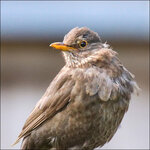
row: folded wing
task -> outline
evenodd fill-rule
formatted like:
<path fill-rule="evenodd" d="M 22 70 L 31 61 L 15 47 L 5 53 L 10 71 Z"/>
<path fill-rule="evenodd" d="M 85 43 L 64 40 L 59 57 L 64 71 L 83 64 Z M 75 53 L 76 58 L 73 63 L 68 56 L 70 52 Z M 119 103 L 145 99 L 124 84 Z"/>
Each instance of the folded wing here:
<path fill-rule="evenodd" d="M 37 104 L 26 121 L 21 133 L 20 134 L 18 137 L 18 138 L 14 144 L 18 143 L 21 138 L 30 134 L 31 131 L 40 125 L 46 120 L 52 117 L 62 109 L 69 103 L 70 99 L 70 94 L 75 81 L 72 79 L 70 74 L 67 69 L 63 68 L 55 78 L 50 85 L 43 96 Z"/>

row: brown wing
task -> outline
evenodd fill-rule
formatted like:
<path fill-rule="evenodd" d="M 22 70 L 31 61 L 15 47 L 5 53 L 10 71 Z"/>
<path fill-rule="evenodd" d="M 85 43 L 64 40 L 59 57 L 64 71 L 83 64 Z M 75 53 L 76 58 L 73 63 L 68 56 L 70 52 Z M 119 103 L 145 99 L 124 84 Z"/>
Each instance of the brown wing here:
<path fill-rule="evenodd" d="M 72 80 L 71 76 L 68 69 L 64 67 L 52 82 L 48 88 L 43 96 L 37 104 L 33 111 L 32 111 L 30 115 L 26 121 L 21 133 L 20 134 L 18 137 L 18 138 L 14 144 L 18 143 L 21 138 L 28 135 L 34 129 L 40 125 L 46 120 L 51 117 L 52 117 L 65 106 L 69 103 L 70 97 L 70 93 L 74 84 L 74 80 Z"/>

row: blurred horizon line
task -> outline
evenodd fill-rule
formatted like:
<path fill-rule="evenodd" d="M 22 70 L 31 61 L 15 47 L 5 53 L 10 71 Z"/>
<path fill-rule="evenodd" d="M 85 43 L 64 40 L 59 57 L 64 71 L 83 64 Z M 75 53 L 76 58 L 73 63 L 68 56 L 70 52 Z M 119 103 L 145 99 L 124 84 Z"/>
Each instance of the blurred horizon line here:
<path fill-rule="evenodd" d="M 30 38 L 16 39 L 12 39 L 14 40 L 10 39 L 8 40 L 1 38 L 1 44 L 3 45 L 7 45 L 24 44 L 33 45 L 35 44 L 40 45 L 44 45 L 51 42 L 59 42 L 63 41 L 63 36 L 59 36 L 61 37 L 57 37 L 51 38 L 53 37 L 43 39 L 39 38 L 34 38 L 28 39 Z M 113 43 L 113 44 L 117 43 L 115 44 L 124 45 L 131 45 L 129 46 L 134 45 L 132 46 L 139 45 L 145 45 L 149 47 L 149 37 L 147 40 L 141 39 L 142 40 L 136 39 L 131 39 L 127 38 L 129 39 L 125 38 L 118 39 L 106 38 L 102 38 L 102 42 L 104 43 L 107 42 L 109 44 Z M 106 39 L 108 40 L 105 40 Z"/>

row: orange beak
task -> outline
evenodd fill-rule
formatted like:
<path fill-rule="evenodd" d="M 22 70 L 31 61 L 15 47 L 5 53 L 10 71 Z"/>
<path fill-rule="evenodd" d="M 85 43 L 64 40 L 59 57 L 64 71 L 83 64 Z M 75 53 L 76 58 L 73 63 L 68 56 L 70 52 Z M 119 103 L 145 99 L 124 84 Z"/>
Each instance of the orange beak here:
<path fill-rule="evenodd" d="M 74 48 L 66 45 L 66 44 L 59 42 L 55 42 L 49 45 L 49 46 L 59 50 L 65 51 L 78 50 Z"/>

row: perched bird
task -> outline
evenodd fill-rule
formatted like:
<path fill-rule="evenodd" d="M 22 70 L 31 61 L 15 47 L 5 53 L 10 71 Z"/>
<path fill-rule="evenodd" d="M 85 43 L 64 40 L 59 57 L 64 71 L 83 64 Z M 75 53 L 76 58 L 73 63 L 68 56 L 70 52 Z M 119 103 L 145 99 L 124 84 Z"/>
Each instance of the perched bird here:
<path fill-rule="evenodd" d="M 52 149 L 71 149 L 92 150 L 97 147 L 102 146 L 112 138 L 121 122 L 124 115 L 128 108 L 132 93 L 138 91 L 138 86 L 134 80 L 134 76 L 125 68 L 117 57 L 117 53 L 110 48 L 107 44 L 103 44 L 98 34 L 85 27 L 80 28 L 76 27 L 69 32 L 64 38 L 63 43 L 57 42 L 50 45 L 52 47 L 62 51 L 66 63 L 65 65 L 51 83 L 43 96 L 36 105 L 26 121 L 20 134 L 15 144 L 22 138 L 24 138 L 20 149 L 30 149 L 37 150 L 43 149 L 47 150 Z"/>

